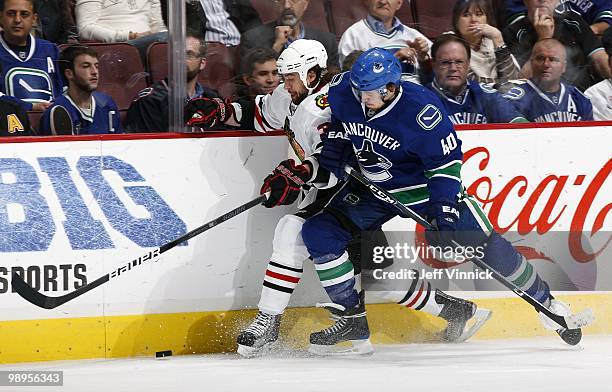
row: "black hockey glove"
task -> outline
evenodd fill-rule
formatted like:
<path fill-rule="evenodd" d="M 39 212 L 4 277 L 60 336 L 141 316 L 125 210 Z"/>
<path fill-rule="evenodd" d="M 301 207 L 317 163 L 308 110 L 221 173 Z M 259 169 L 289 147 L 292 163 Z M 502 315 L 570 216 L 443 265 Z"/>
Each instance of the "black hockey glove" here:
<path fill-rule="evenodd" d="M 290 205 L 298 198 L 301 188 L 310 178 L 310 173 L 306 165 L 296 165 L 293 159 L 289 159 L 280 163 L 274 171 L 264 179 L 264 183 L 260 192 L 262 194 L 269 191 L 271 192 L 269 198 L 262 204 L 267 207 L 270 208 L 280 205 Z"/>
<path fill-rule="evenodd" d="M 455 233 L 460 216 L 455 202 L 446 201 L 431 206 L 427 215 L 430 223 L 434 228 L 434 230 L 426 230 L 425 234 L 428 244 L 432 246 L 441 247 L 453 246 L 452 242 L 455 237 Z"/>
<path fill-rule="evenodd" d="M 184 116 L 185 124 L 196 127 L 211 128 L 219 124 L 223 124 L 234 115 L 234 108 L 229 100 L 223 100 L 219 98 L 194 98 L 187 103 L 184 109 Z"/>
<path fill-rule="evenodd" d="M 352 143 L 350 141 L 343 139 L 326 139 L 318 159 L 319 165 L 332 173 L 340 180 L 346 180 L 348 176 L 344 169 L 347 164 L 354 168 L 357 168 L 357 160 L 354 152 Z"/>

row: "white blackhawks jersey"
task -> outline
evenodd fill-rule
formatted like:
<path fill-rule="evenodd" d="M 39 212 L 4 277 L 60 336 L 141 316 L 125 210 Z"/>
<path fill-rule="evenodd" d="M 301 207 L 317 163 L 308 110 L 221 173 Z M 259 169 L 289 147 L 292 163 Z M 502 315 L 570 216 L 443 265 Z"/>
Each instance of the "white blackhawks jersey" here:
<path fill-rule="evenodd" d="M 260 132 L 266 132 L 276 130 L 284 130 L 287 134 L 293 149 L 300 160 L 310 156 L 320 148 L 321 142 L 320 136 L 331 119 L 331 112 L 328 102 L 328 84 L 304 99 L 298 106 L 293 103 L 282 82 L 271 94 L 257 96 L 255 100 L 255 129 Z"/>
<path fill-rule="evenodd" d="M 322 148 L 321 135 L 331 120 L 331 111 L 328 101 L 328 91 L 329 85 L 325 85 L 305 98 L 300 104 L 296 105 L 292 102 L 291 97 L 284 87 L 283 82 L 270 94 L 257 96 L 255 100 L 255 118 L 254 125 L 256 131 L 265 132 L 276 130 L 284 130 L 288 137 L 292 150 L 299 159 L 303 161 L 315 153 L 319 153 Z M 328 189 L 336 185 L 338 181 L 335 176 L 331 175 L 327 179 L 311 184 L 315 185 L 304 193 L 299 208 L 304 208 L 314 202 L 317 196 L 317 189 Z M 316 160 L 309 160 L 313 165 L 316 174 L 318 170 L 318 164 Z"/>

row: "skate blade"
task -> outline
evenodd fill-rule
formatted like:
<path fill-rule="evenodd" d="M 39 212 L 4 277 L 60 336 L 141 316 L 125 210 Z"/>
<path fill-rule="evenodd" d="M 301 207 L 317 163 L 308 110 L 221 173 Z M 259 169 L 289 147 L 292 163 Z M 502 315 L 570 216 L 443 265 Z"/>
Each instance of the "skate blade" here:
<path fill-rule="evenodd" d="M 477 332 L 478 332 L 485 323 L 489 320 L 492 315 L 492 311 L 487 309 L 478 308 L 475 313 L 473 317 L 469 320 L 462 334 L 456 341 L 456 343 L 464 342 L 473 336 Z"/>
<path fill-rule="evenodd" d="M 260 347 L 254 347 L 242 345 L 238 345 L 237 353 L 243 357 L 250 358 L 262 356 L 270 353 L 276 350 L 279 345 L 279 341 L 277 341 L 267 343 Z"/>
<path fill-rule="evenodd" d="M 368 355 L 373 353 L 374 351 L 373 347 L 369 339 L 363 340 L 351 340 L 349 345 L 321 345 L 311 344 L 308 351 L 313 354 L 323 356 L 336 356 L 359 355 Z"/>

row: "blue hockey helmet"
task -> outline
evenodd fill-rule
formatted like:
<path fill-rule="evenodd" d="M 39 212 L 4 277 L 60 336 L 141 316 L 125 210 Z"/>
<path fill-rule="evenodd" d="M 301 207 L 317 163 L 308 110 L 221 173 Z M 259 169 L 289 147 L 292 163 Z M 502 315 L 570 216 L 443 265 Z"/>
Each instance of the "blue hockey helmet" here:
<path fill-rule="evenodd" d="M 402 72 L 400 63 L 389 50 L 376 47 L 367 50 L 358 57 L 350 71 L 350 81 L 353 88 L 360 91 L 386 90 L 386 85 L 392 83 L 399 85 Z"/>

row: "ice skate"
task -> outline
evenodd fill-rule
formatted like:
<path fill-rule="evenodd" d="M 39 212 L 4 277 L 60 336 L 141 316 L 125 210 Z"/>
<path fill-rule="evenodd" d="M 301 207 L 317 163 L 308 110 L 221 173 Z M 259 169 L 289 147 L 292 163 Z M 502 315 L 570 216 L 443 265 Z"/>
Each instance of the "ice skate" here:
<path fill-rule="evenodd" d="M 545 328 L 553 330 L 563 339 L 563 341 L 570 345 L 577 345 L 581 341 L 582 335 L 581 328 L 571 329 L 562 328 L 545 315 L 541 313 L 539 315 L 541 321 Z M 552 297 L 548 309 L 554 313 L 563 316 L 567 316 L 572 315 L 568 305 Z"/>
<path fill-rule="evenodd" d="M 435 301 L 439 304 L 443 306 L 439 316 L 449 322 L 441 337 L 444 342 L 451 342 L 456 343 L 465 341 L 475 334 L 485 323 L 491 317 L 492 311 L 485 309 L 479 309 L 475 303 L 467 300 L 451 296 L 437 289 L 435 295 Z"/>
<path fill-rule="evenodd" d="M 331 303 L 321 304 L 317 304 L 317 307 L 323 307 L 330 311 L 333 317 L 336 321 L 333 325 L 321 331 L 310 334 L 310 344 L 309 352 L 319 355 L 358 355 L 369 354 L 374 351 L 369 339 L 370 334 L 366 316 L 364 300 L 364 293 L 361 292 L 359 305 L 351 309 L 346 309 L 341 305 Z M 337 345 L 345 342 L 349 342 L 351 346 Z"/>
<path fill-rule="evenodd" d="M 250 357 L 258 355 L 271 350 L 278 339 L 280 325 L 281 315 L 272 315 L 259 311 L 256 317 L 250 325 L 243 331 L 237 337 L 238 348 L 237 352 L 244 357 Z"/>

